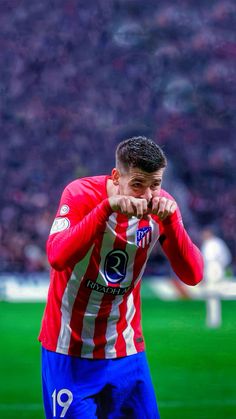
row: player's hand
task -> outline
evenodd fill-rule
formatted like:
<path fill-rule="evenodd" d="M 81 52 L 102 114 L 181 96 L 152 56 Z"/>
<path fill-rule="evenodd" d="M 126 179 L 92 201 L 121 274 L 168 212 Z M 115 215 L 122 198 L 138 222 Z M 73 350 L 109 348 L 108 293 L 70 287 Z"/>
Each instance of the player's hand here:
<path fill-rule="evenodd" d="M 146 199 L 131 197 L 133 196 L 119 195 L 115 195 L 117 196 L 110 197 L 109 200 L 110 205 L 114 212 L 118 212 L 123 214 L 129 217 L 135 216 L 140 219 L 144 217 L 144 218 L 148 216 L 148 204 Z"/>
<path fill-rule="evenodd" d="M 157 196 L 152 198 L 152 200 L 149 205 L 149 214 L 154 214 L 158 216 L 158 217 L 161 221 L 165 220 L 168 216 L 172 215 L 176 210 L 177 209 L 177 205 L 175 201 L 167 198 L 165 197 L 159 197 Z"/>

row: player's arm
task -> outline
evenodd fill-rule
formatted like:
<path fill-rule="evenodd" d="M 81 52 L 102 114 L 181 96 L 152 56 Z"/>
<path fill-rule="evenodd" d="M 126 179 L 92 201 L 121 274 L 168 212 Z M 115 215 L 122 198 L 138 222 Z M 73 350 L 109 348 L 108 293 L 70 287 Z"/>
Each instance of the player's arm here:
<path fill-rule="evenodd" d="M 106 221 L 112 212 L 108 199 L 105 199 L 91 210 L 88 206 L 88 197 L 82 195 L 75 200 L 75 199 L 67 188 L 63 192 L 57 214 L 51 229 L 46 248 L 49 262 L 52 267 L 57 270 L 62 270 L 68 267 L 73 267 L 75 263 L 84 258 L 84 257 L 93 244 L 98 234 L 103 232 Z"/>
<path fill-rule="evenodd" d="M 152 213 L 158 216 L 160 228 L 160 236 L 159 240 L 166 255 L 176 275 L 185 283 L 189 285 L 195 285 L 201 281 L 203 277 L 203 258 L 198 248 L 191 240 L 183 225 L 181 214 L 179 209 L 176 203 L 170 195 L 166 193 L 166 196 L 164 196 L 157 198 L 153 205 Z"/>

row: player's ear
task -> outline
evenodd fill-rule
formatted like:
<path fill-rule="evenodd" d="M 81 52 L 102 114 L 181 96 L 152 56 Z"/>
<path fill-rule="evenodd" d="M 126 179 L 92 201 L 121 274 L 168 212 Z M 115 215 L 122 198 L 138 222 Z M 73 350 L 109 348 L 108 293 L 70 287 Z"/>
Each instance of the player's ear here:
<path fill-rule="evenodd" d="M 119 185 L 120 172 L 119 171 L 117 168 L 113 168 L 111 174 L 112 180 L 114 185 L 117 185 L 115 186 Z"/>

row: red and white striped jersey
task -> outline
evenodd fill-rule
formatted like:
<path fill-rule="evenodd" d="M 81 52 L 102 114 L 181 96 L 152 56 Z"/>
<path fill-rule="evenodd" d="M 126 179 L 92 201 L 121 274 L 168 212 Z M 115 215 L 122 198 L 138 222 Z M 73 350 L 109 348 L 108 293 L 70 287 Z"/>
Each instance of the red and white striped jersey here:
<path fill-rule="evenodd" d="M 187 283 L 193 285 L 201 280 L 202 260 L 199 250 L 191 241 L 183 227 L 179 210 L 165 222 L 161 223 L 155 215 L 148 220 L 129 218 L 121 214 L 112 212 L 106 190 L 107 176 L 98 176 L 76 180 L 68 185 L 63 193 L 56 217 L 53 223 L 47 244 L 48 261 L 52 264 L 50 286 L 39 339 L 46 349 L 65 354 L 88 358 L 116 358 L 136 353 L 144 350 L 144 342 L 141 325 L 140 302 L 140 289 L 141 279 L 150 253 L 155 243 L 161 235 L 163 247 L 175 272 Z M 162 195 L 170 197 L 165 191 L 161 190 Z"/>

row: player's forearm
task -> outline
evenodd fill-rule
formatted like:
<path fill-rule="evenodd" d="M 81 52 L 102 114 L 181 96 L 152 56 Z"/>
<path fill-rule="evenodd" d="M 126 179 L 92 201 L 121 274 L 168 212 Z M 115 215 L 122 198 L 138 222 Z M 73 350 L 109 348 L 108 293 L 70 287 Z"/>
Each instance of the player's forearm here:
<path fill-rule="evenodd" d="M 195 285 L 201 281 L 203 277 L 203 259 L 199 249 L 197 247 L 191 240 L 183 226 L 181 221 L 174 221 L 176 222 L 163 225 L 162 241 L 163 241 L 162 245 L 163 249 L 167 256 L 171 264 L 172 268 L 178 277 L 185 283 L 189 285 Z"/>
<path fill-rule="evenodd" d="M 75 265 L 78 262 L 84 257 L 93 244 L 98 233 L 104 231 L 104 226 L 109 216 L 112 212 L 108 199 L 106 199 L 88 214 L 77 224 L 61 232 L 49 236 L 47 243 L 47 254 L 50 265 L 55 269 L 60 271 L 69 266 Z"/>

